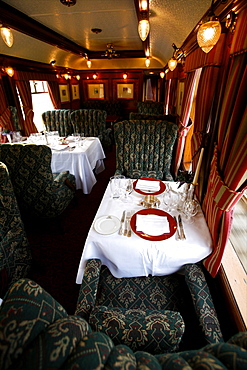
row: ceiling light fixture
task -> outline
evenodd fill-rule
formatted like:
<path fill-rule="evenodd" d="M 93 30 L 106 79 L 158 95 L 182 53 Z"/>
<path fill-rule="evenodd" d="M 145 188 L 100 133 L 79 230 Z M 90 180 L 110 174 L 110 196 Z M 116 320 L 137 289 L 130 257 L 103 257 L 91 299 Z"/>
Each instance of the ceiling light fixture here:
<path fill-rule="evenodd" d="M 72 6 L 76 4 L 76 0 L 60 0 L 60 2 L 64 5 L 68 6 L 68 7 Z"/>
<path fill-rule="evenodd" d="M 88 59 L 87 62 L 87 67 L 90 68 L 91 68 L 92 64 L 91 60 Z"/>
<path fill-rule="evenodd" d="M 210 10 L 208 14 L 208 18 L 207 22 L 201 24 L 198 30 L 197 35 L 197 40 L 198 44 L 205 53 L 208 53 L 215 45 L 218 41 L 220 37 L 221 33 L 221 25 L 218 18 L 214 15 L 213 8 L 214 0 L 212 0 L 212 2 Z"/>
<path fill-rule="evenodd" d="M 144 0 L 141 0 L 140 3 L 139 10 L 140 8 L 140 19 L 138 25 L 138 30 L 139 36 L 142 41 L 145 41 L 149 34 L 150 30 L 150 25 L 149 21 L 148 10 L 149 6 L 148 1 Z"/>
<path fill-rule="evenodd" d="M 120 55 L 115 53 L 117 52 L 114 49 L 114 47 L 112 43 L 108 43 L 106 46 L 107 48 L 104 54 L 101 56 L 106 57 L 109 59 L 112 59 L 114 57 L 119 57 Z"/>
<path fill-rule="evenodd" d="M 13 34 L 10 28 L 8 27 L 6 27 L 2 25 L 0 25 L 1 29 L 1 36 L 3 40 L 8 47 L 12 47 L 14 39 L 13 36 Z"/>

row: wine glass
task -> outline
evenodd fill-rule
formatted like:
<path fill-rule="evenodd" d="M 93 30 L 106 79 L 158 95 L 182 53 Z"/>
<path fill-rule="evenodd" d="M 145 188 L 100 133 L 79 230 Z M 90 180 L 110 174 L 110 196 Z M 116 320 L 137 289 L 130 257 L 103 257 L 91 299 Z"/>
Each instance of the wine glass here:
<path fill-rule="evenodd" d="M 169 212 L 176 210 L 179 203 L 179 197 L 178 193 L 171 189 L 168 183 L 166 186 L 166 189 L 163 195 L 163 202 L 165 206 L 166 211 Z"/>
<path fill-rule="evenodd" d="M 199 204 L 197 200 L 193 199 L 188 199 L 184 202 L 183 206 L 182 211 L 184 215 L 184 218 L 185 222 L 189 223 L 193 223 L 194 222 L 193 218 L 198 212 L 199 208 Z"/>
<path fill-rule="evenodd" d="M 124 202 L 128 202 L 129 195 L 130 195 L 133 190 L 133 183 L 131 179 L 127 178 L 127 179 L 124 180 L 126 181 L 122 181 L 120 186 L 121 186 L 123 196 L 122 199 Z"/>

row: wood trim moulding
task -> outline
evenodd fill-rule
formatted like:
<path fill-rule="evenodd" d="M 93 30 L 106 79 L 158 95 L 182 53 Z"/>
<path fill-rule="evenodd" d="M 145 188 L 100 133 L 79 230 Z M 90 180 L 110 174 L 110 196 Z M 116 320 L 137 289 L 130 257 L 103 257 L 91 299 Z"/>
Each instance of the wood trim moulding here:
<path fill-rule="evenodd" d="M 82 55 L 88 53 L 88 50 L 82 47 L 70 40 L 47 27 L 38 22 L 34 20 L 30 17 L 16 9 L 7 4 L 0 0 L 0 21 L 10 27 L 16 30 L 29 36 L 57 47 L 75 54 Z"/>

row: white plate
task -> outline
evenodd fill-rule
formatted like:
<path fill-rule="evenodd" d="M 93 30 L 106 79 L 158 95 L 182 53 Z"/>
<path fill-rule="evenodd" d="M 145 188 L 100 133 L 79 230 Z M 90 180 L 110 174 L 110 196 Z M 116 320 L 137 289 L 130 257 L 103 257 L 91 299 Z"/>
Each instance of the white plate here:
<path fill-rule="evenodd" d="M 102 216 L 95 221 L 94 226 L 95 229 L 98 233 L 106 235 L 112 234 L 119 230 L 120 226 L 120 221 L 117 217 L 113 216 Z"/>

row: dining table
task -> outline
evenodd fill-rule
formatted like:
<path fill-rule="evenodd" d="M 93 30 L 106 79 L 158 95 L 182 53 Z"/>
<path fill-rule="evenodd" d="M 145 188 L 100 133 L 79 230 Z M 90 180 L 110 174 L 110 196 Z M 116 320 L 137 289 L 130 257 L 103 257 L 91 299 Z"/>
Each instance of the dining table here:
<path fill-rule="evenodd" d="M 161 182 L 160 192 L 154 193 L 156 201 L 154 208 L 149 206 L 148 202 L 144 202 L 145 196 L 136 189 L 137 180 L 131 180 L 135 185 L 129 195 L 125 193 L 118 198 L 112 197 L 112 189 L 109 182 L 89 231 L 83 248 L 76 279 L 76 284 L 81 284 L 87 260 L 92 259 L 100 259 L 103 265 L 107 266 L 112 274 L 117 278 L 127 277 L 156 276 L 168 275 L 177 272 L 182 273 L 184 264 L 196 263 L 202 260 L 212 252 L 212 239 L 202 210 L 198 202 L 198 211 L 189 222 L 179 207 L 168 211 L 167 206 L 163 201 L 165 192 L 168 187 L 177 195 L 182 194 L 177 182 Z M 137 230 L 137 217 L 139 222 L 145 220 L 142 216 L 148 216 L 148 223 L 154 217 L 158 218 L 159 214 L 166 217 L 160 219 L 164 220 L 162 236 L 154 234 L 149 235 L 144 226 L 144 233 Z M 124 211 L 131 215 L 128 236 L 120 232 L 122 215 Z M 180 215 L 185 237 L 185 239 L 178 239 L 177 231 L 178 225 L 174 217 Z M 112 226 L 107 227 L 107 223 Z"/>
<path fill-rule="evenodd" d="M 76 189 L 82 189 L 84 194 L 89 194 L 97 181 L 95 175 L 103 171 L 105 168 L 104 164 L 105 154 L 99 138 L 95 137 L 86 137 L 78 144 L 74 144 L 74 139 L 67 138 L 69 146 L 55 145 L 51 145 L 52 153 L 51 168 L 53 173 L 59 173 L 66 170 L 75 176 L 76 185 Z"/>

